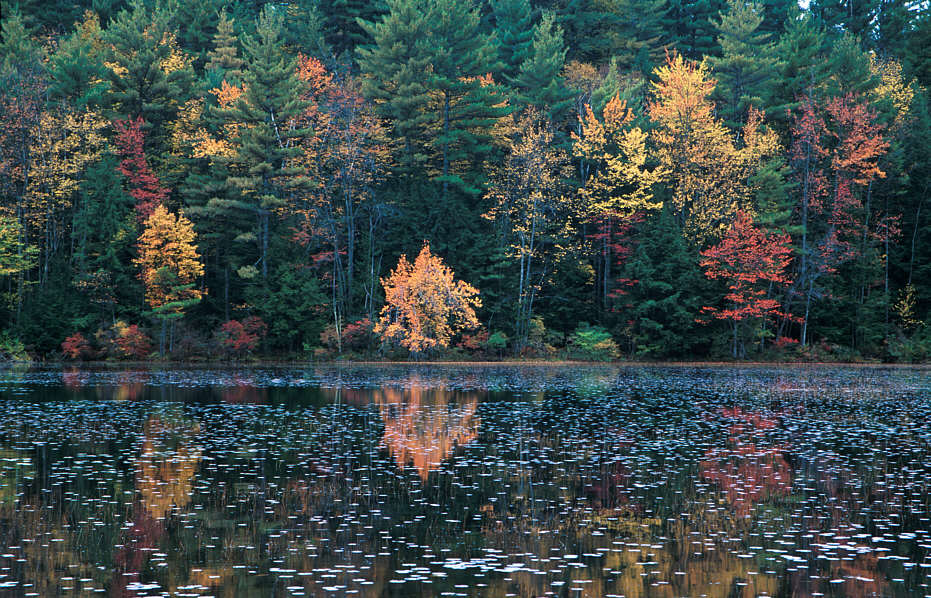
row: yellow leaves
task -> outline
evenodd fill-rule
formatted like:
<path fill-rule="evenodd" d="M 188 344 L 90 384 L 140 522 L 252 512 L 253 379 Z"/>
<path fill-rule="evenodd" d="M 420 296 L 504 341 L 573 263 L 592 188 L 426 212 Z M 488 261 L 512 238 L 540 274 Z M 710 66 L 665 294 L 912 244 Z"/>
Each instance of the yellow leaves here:
<path fill-rule="evenodd" d="M 191 62 L 191 58 L 178 46 L 176 38 L 173 33 L 168 32 L 163 37 L 160 43 L 163 46 L 168 46 L 170 50 L 168 56 L 159 62 L 159 68 L 166 74 L 168 74 L 188 68 Z"/>
<path fill-rule="evenodd" d="M 221 87 L 212 89 L 208 92 L 216 96 L 218 103 L 221 108 L 229 108 L 242 94 L 245 90 L 245 84 L 241 87 L 230 85 L 226 80 L 222 80 Z"/>
<path fill-rule="evenodd" d="M 128 69 L 124 66 L 116 62 L 110 61 L 104 61 L 103 63 L 105 67 L 106 67 L 119 77 L 125 77 L 128 73 Z"/>
<path fill-rule="evenodd" d="M 141 268 L 140 277 L 145 288 L 146 299 L 151 308 L 158 308 L 170 302 L 180 301 L 199 300 L 205 293 L 192 285 L 204 274 L 204 268 L 197 253 L 196 236 L 192 222 L 182 215 L 175 216 L 160 204 L 145 222 L 145 227 L 139 238 L 139 255 L 133 261 Z"/>
<path fill-rule="evenodd" d="M 647 145 L 648 135 L 638 127 L 626 128 L 633 120 L 633 114 L 617 94 L 608 103 L 603 111 L 604 123 L 598 120 L 589 105 L 585 106 L 585 116 L 581 124 L 581 135 L 573 134 L 575 156 L 581 158 L 592 170 L 580 192 L 588 211 L 597 216 L 601 216 L 608 212 L 628 216 L 638 211 L 660 209 L 663 202 L 653 201 L 653 187 L 661 178 L 663 172 L 660 168 L 647 169 Z"/>
<path fill-rule="evenodd" d="M 374 330 L 385 341 L 397 343 L 414 354 L 422 354 L 431 350 L 448 346 L 453 334 L 460 330 L 473 328 L 479 325 L 474 309 L 481 306 L 478 290 L 461 280 L 455 280 L 453 272 L 439 257 L 432 254 L 426 243 L 412 265 L 403 254 L 391 275 L 381 281 L 384 288 L 386 301 Z"/>
<path fill-rule="evenodd" d="M 653 135 L 659 161 L 673 192 L 671 201 L 688 237 L 701 244 L 726 230 L 739 208 L 750 212 L 751 189 L 747 182 L 763 161 L 774 155 L 780 146 L 774 132 L 761 130 L 762 114 L 754 109 L 750 111 L 748 122 L 743 131 L 744 146 L 739 149 L 725 126 L 714 115 L 714 107 L 709 98 L 715 83 L 708 75 L 706 65 L 685 60 L 679 55 L 668 56 L 665 65 L 656 69 L 657 81 L 654 85 L 654 100 L 649 106 L 649 114 L 658 126 Z"/>
<path fill-rule="evenodd" d="M 911 81 L 906 82 L 903 77 L 901 64 L 893 60 L 881 60 L 871 55 L 870 63 L 871 71 L 880 77 L 880 82 L 873 91 L 878 98 L 888 99 L 892 104 L 895 110 L 895 125 L 901 125 L 909 110 L 915 94 L 915 90 Z"/>
<path fill-rule="evenodd" d="M 33 133 L 32 162 L 27 191 L 27 201 L 33 212 L 29 218 L 34 226 L 39 226 L 57 209 L 67 208 L 79 186 L 84 169 L 99 158 L 106 144 L 103 130 L 107 123 L 99 114 L 91 111 L 60 114 L 49 110 L 41 113 L 38 125 Z"/>

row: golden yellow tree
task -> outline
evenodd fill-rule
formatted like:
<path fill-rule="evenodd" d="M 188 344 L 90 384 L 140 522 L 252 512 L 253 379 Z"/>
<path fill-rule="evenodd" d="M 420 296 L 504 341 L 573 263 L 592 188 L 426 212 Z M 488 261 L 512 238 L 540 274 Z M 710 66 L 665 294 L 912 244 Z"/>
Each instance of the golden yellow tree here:
<path fill-rule="evenodd" d="M 657 80 L 653 83 L 654 99 L 649 105 L 649 116 L 658 125 L 653 135 L 659 161 L 673 190 L 671 201 L 676 215 L 689 238 L 701 244 L 720 235 L 728 228 L 739 208 L 751 213 L 752 186 L 748 182 L 764 160 L 774 155 L 778 148 L 775 133 L 760 129 L 761 114 L 752 109 L 747 124 L 742 133 L 743 145 L 740 149 L 723 123 L 714 116 L 714 105 L 709 98 L 716 81 L 710 78 L 706 64 L 689 61 L 676 54 L 667 57 L 666 64 L 654 70 Z"/>
<path fill-rule="evenodd" d="M 426 243 L 412 265 L 403 254 L 396 268 L 389 277 L 382 279 L 386 301 L 374 330 L 386 343 L 396 343 L 418 356 L 436 349 L 447 347 L 453 335 L 461 330 L 477 327 L 479 323 L 473 308 L 481 306 L 479 291 L 467 283 L 454 279 L 454 273 L 439 257 L 432 254 Z"/>
<path fill-rule="evenodd" d="M 160 340 L 160 352 L 164 354 L 165 342 L 165 330 L 167 321 L 173 321 L 183 316 L 184 310 L 200 301 L 205 292 L 195 285 L 205 271 L 197 251 L 196 236 L 192 222 L 182 215 L 174 215 L 160 204 L 147 220 L 138 244 L 139 254 L 134 261 L 140 268 L 140 278 L 144 284 L 146 300 L 156 317 L 162 321 L 162 332 Z"/>
<path fill-rule="evenodd" d="M 589 168 L 589 175 L 580 191 L 585 203 L 585 207 L 594 217 L 601 217 L 607 214 L 627 216 L 637 212 L 662 208 L 662 202 L 654 198 L 653 187 L 662 177 L 662 168 L 647 168 L 647 143 L 648 135 L 636 126 L 631 126 L 634 116 L 617 93 L 603 109 L 602 120 L 598 119 L 589 105 L 585 105 L 585 114 L 580 123 L 581 134 L 572 133 L 573 143 L 573 155 L 585 161 Z"/>

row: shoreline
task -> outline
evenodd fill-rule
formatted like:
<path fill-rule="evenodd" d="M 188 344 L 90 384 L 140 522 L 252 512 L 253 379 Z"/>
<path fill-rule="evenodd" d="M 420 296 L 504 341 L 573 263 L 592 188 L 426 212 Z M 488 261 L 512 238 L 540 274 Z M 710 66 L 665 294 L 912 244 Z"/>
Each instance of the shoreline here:
<path fill-rule="evenodd" d="M 605 362 L 564 360 L 510 360 L 490 361 L 446 360 L 404 361 L 380 360 L 332 360 L 314 361 L 292 360 L 266 360 L 258 359 L 243 361 L 181 361 L 177 360 L 153 361 L 11 361 L 0 364 L 0 367 L 48 367 L 107 368 L 152 367 L 199 368 L 324 367 L 393 367 L 404 366 L 427 367 L 434 366 L 457 367 L 588 367 L 641 368 L 657 367 L 668 368 L 750 368 L 771 367 L 786 368 L 827 367 L 917 369 L 931 369 L 931 363 L 854 362 L 758 361 L 719 361 L 708 360 L 686 361 L 609 361 Z"/>

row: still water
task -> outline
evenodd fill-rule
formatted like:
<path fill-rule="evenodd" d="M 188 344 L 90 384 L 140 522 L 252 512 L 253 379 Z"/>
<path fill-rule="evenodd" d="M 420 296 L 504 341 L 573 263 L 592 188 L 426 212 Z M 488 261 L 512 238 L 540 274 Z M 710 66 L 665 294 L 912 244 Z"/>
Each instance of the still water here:
<path fill-rule="evenodd" d="M 559 596 L 568 597 L 931 596 L 931 370 L 850 368 L 459 367 L 413 366 L 262 369 L 8 370 L 0 375 L 0 594 L 14 596 Z"/>

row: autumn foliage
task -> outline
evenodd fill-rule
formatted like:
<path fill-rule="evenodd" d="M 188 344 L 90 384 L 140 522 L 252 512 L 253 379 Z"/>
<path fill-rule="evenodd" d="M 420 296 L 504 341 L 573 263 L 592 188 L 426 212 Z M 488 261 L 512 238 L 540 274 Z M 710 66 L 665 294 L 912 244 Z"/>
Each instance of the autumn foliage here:
<path fill-rule="evenodd" d="M 717 319 L 730 321 L 734 328 L 734 354 L 737 350 L 737 323 L 747 319 L 763 319 L 781 314 L 781 303 L 769 293 L 771 285 L 784 285 L 791 282 L 786 270 L 792 259 L 791 238 L 786 234 L 771 234 L 755 226 L 752 217 L 741 210 L 724 238 L 720 243 L 702 252 L 701 264 L 707 277 L 712 280 L 721 279 L 727 283 L 728 292 L 723 298 L 730 304 L 725 308 L 703 307 L 703 313 Z"/>
<path fill-rule="evenodd" d="M 93 351 L 87 340 L 79 331 L 66 338 L 61 344 L 62 354 L 66 359 L 75 360 L 82 360 L 92 357 Z"/>
<path fill-rule="evenodd" d="M 458 331 L 477 327 L 479 323 L 474 310 L 481 305 L 478 290 L 463 281 L 455 280 L 452 270 L 430 251 L 429 245 L 425 245 L 412 265 L 403 254 L 396 268 L 389 277 L 382 279 L 386 301 L 374 330 L 385 343 L 395 343 L 417 355 L 427 353 L 435 349 L 447 347 L 453 335 Z"/>
<path fill-rule="evenodd" d="M 260 317 L 250 316 L 241 321 L 237 320 L 231 320 L 222 324 L 217 333 L 217 338 L 220 345 L 227 353 L 241 355 L 255 350 L 262 339 L 266 336 L 268 328 L 265 322 Z"/>
<path fill-rule="evenodd" d="M 144 230 L 139 239 L 139 254 L 135 261 L 141 268 L 140 277 L 145 288 L 147 302 L 154 309 L 164 308 L 171 303 L 178 304 L 178 310 L 182 309 L 185 303 L 199 300 L 205 293 L 193 284 L 203 275 L 204 269 L 197 252 L 196 234 L 192 223 L 182 215 L 175 216 L 160 204 L 146 221 Z"/>
<path fill-rule="evenodd" d="M 118 171 L 126 177 L 129 195 L 134 198 L 138 221 L 143 223 L 168 196 L 169 192 L 166 188 L 162 187 L 158 178 L 149 166 L 144 149 L 145 136 L 143 130 L 144 119 L 139 117 L 131 121 L 125 121 L 119 120 L 114 122 L 114 128 L 117 134 L 116 142 L 121 158 Z"/>

